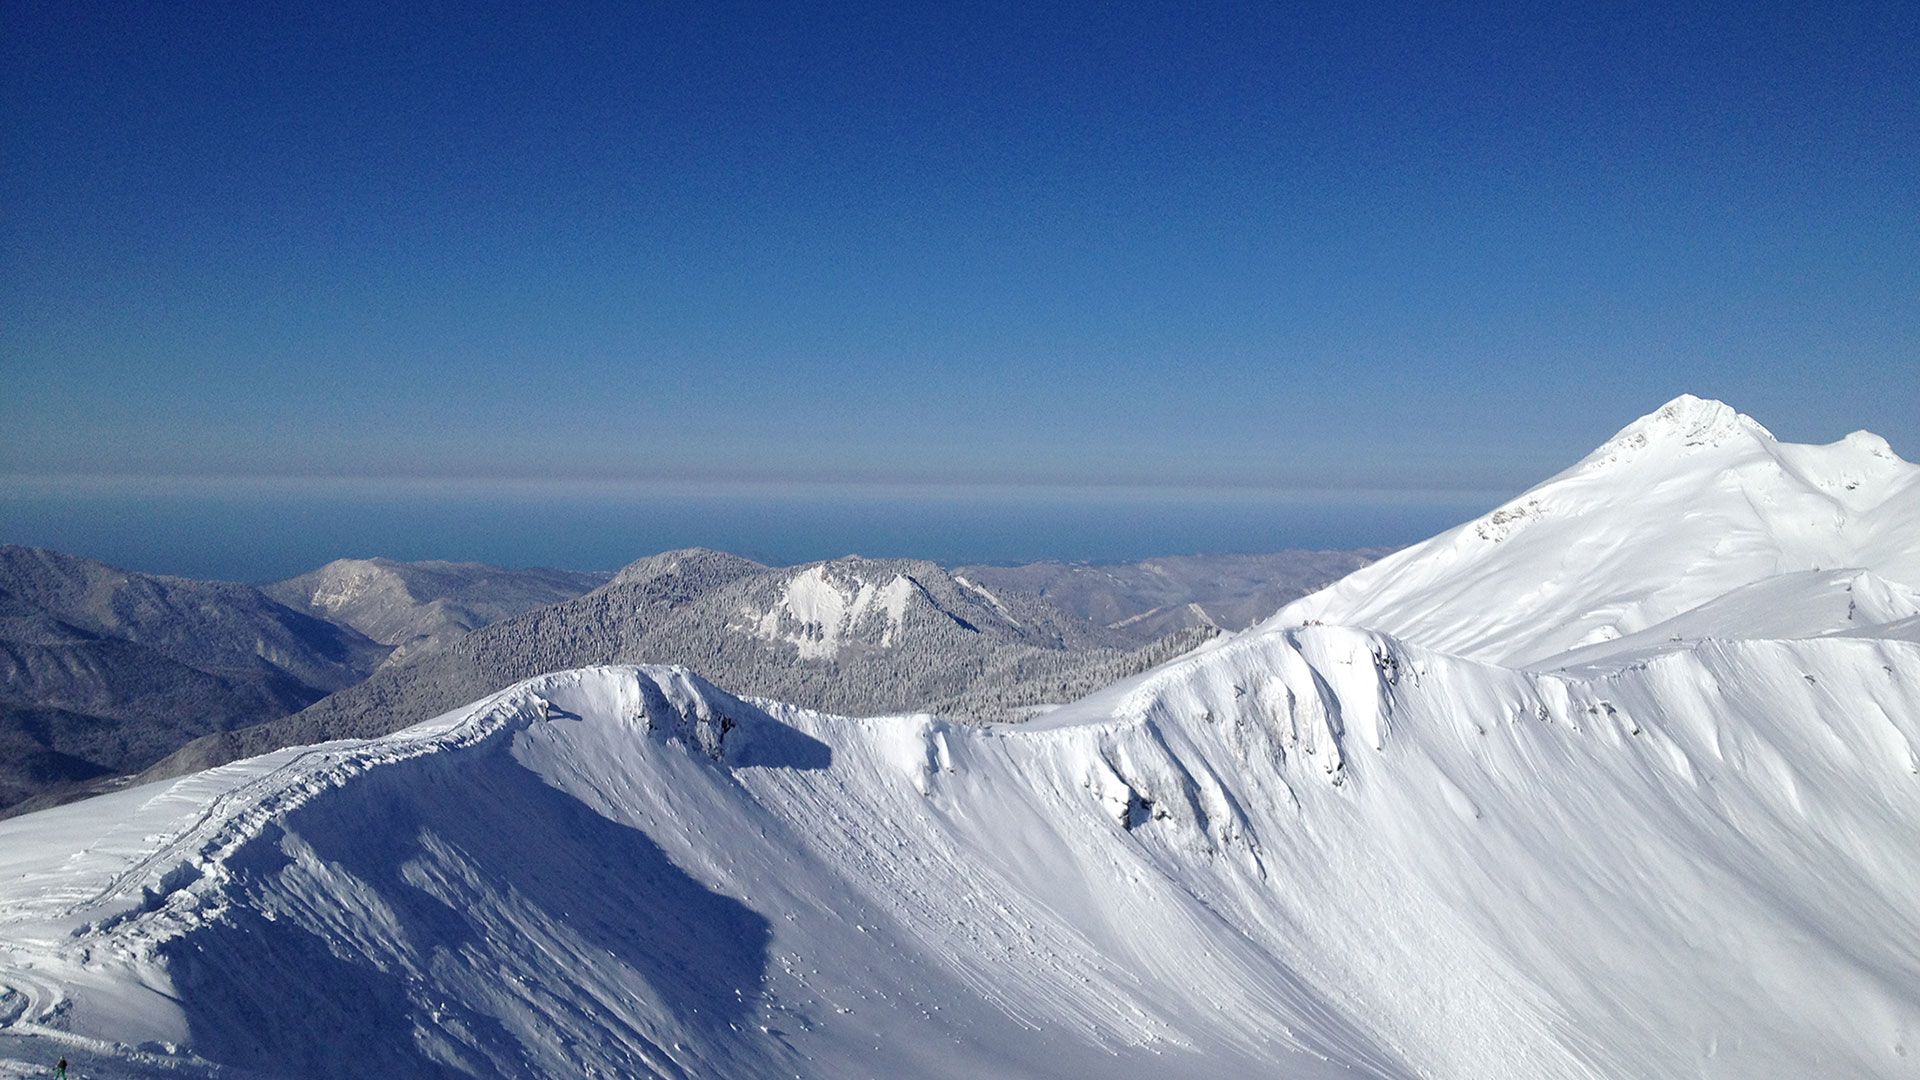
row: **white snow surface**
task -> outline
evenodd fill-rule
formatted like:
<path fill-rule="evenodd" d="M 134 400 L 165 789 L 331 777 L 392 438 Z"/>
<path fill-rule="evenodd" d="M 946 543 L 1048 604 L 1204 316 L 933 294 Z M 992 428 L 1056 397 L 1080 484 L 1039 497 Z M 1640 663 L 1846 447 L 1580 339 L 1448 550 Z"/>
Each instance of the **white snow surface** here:
<path fill-rule="evenodd" d="M 1724 406 L 1682 398 L 1515 505 L 1370 568 L 1260 625 L 1022 726 L 960 728 L 923 715 L 853 720 L 734 698 L 681 668 L 601 667 L 542 676 L 395 736 L 301 748 L 0 823 L 0 1075 L 29 1075 L 64 1055 L 85 1075 L 135 1076 L 1210 1077 L 1883 1077 L 1920 1075 L 1920 668 L 1913 586 L 1914 469 L 1865 436 L 1828 447 L 1785 447 Z M 1540 534 L 1587 547 L 1555 559 Z M 1390 628 L 1331 625 L 1351 610 Z M 1710 460 L 1746 479 L 1713 480 Z"/>
<path fill-rule="evenodd" d="M 1571 649 L 1624 637 L 1767 578 L 1798 571 L 1863 569 L 1910 588 L 1920 582 L 1920 467 L 1899 459 L 1880 437 L 1861 431 L 1825 447 L 1779 443 L 1765 428 L 1722 403 L 1684 396 L 1633 423 L 1585 459 L 1477 520 L 1396 553 L 1282 609 L 1266 626 L 1286 626 L 1311 621 L 1376 628 L 1453 654 L 1516 666 L 1538 666 Z"/>
<path fill-rule="evenodd" d="M 864 627 L 877 626 L 880 647 L 891 645 L 919 585 L 904 575 L 896 575 L 883 585 L 835 573 L 831 564 L 821 564 L 794 575 L 779 598 L 765 612 L 743 611 L 758 637 L 793 644 L 800 659 L 832 658 L 840 653 L 844 640 L 855 638 Z"/>

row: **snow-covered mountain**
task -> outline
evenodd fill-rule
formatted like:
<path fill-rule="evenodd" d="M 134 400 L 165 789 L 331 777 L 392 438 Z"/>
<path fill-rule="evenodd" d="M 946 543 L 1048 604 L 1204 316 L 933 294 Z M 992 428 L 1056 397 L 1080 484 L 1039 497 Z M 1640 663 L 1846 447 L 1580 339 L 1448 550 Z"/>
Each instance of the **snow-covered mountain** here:
<path fill-rule="evenodd" d="M 1455 654 L 1507 664 L 1548 666 L 1559 653 L 1633 634 L 1740 589 L 1786 573 L 1853 568 L 1908 585 L 1920 584 L 1920 468 L 1901 459 L 1876 435 L 1860 431 L 1824 447 L 1780 443 L 1762 425 L 1719 402 L 1683 396 L 1635 422 L 1574 466 L 1476 520 L 1394 554 L 1284 609 L 1266 624 L 1275 628 L 1310 620 L 1376 628 Z"/>
<path fill-rule="evenodd" d="M 388 649 L 355 631 L 290 609 L 250 586 L 135 573 L 72 555 L 21 546 L 0 546 L 0 808 L 76 781 L 140 770 L 195 736 L 286 715 L 364 677 L 386 657 Z"/>
<path fill-rule="evenodd" d="M 297 744 L 389 733 L 525 678 L 556 670 L 608 663 L 686 664 L 713 673 L 739 692 L 862 716 L 918 708 L 972 716 L 1001 716 L 1036 704 L 1064 702 L 1190 648 L 1206 635 L 1182 634 L 1146 648 L 1019 592 L 1000 593 L 957 578 L 929 561 L 850 557 L 796 567 L 769 568 L 731 554 L 690 548 L 640 559 L 593 593 L 510 618 L 409 658 L 292 716 L 243 731 L 223 732 L 187 745 L 151 770 L 149 778 L 175 775 Z"/>
<path fill-rule="evenodd" d="M 734 685 L 826 705 L 827 691 L 749 674 L 794 654 L 815 667 L 838 664 L 842 650 L 866 656 L 859 678 L 836 680 L 835 709 L 868 712 L 915 703 L 1003 714 L 1075 695 L 1185 649 L 1219 619 L 1245 626 L 1259 597 L 1291 599 L 1332 576 L 1329 568 L 1365 564 L 1362 552 L 1286 552 L 1268 556 L 1186 556 L 1115 567 L 1056 564 L 969 568 L 984 581 L 915 564 L 867 583 L 849 567 L 879 567 L 882 561 L 848 559 L 787 572 L 723 553 L 693 548 L 639 559 L 616 575 L 379 558 L 337 560 L 306 574 L 257 587 L 138 574 L 45 550 L 0 548 L 0 600 L 20 609 L 0 619 L 0 810 L 79 798 L 121 783 L 125 773 L 178 753 L 157 771 L 168 776 L 303 741 L 385 733 L 537 672 L 612 660 L 686 660 Z M 610 583 L 644 598 L 617 612 L 593 604 L 569 611 L 594 625 L 560 631 L 581 647 L 491 644 L 474 649 L 476 672 L 452 645 L 469 632 Z M 958 652 L 918 663 L 918 679 L 874 669 L 876 660 L 910 654 L 928 605 L 950 612 L 979 633 L 946 636 Z M 691 612 L 657 635 L 672 647 L 606 648 L 609 636 L 630 642 L 714 585 L 751 574 L 764 575 L 738 609 Z M 420 669 L 336 700 L 294 722 L 243 735 L 238 732 L 290 714 L 383 668 L 438 654 Z M 716 653 L 699 651 L 724 626 L 784 648 Z M 569 617 L 530 619 L 512 633 L 540 638 Z M 1089 616 L 1116 605 L 1127 614 L 1096 621 Z M 897 684 L 891 696 L 858 687 Z"/>
<path fill-rule="evenodd" d="M 1920 1030 L 1920 644 L 1914 641 L 1915 469 L 1860 435 L 1832 447 L 1786 447 L 1723 406 L 1681 399 L 1503 510 L 1379 563 L 1268 621 L 1024 724 L 968 728 L 921 715 L 852 719 L 733 697 L 683 668 L 609 666 L 543 675 L 391 736 L 298 748 L 0 824 L 0 1062 L 74 1058 L 83 1071 L 132 1076 L 716 1076 L 1884 1077 L 1916 1074 Z M 866 602 L 840 588 L 843 635 L 893 628 L 883 580 Z M 829 626 L 810 584 L 740 614 L 749 630 L 780 610 Z"/>
<path fill-rule="evenodd" d="M 444 645 L 477 626 L 588 591 L 607 575 L 541 570 L 508 570 L 471 563 L 340 560 L 295 578 L 258 587 L 139 573 L 52 550 L 0 546 L 0 810 L 78 797 L 151 764 L 201 735 L 242 729 L 291 714 L 415 651 Z"/>
<path fill-rule="evenodd" d="M 421 649 L 444 644 L 472 630 L 537 607 L 577 597 L 607 581 L 607 574 L 533 568 L 508 569 L 470 562 L 414 561 L 371 558 L 336 560 L 305 574 L 261 587 L 263 591 L 291 607 L 352 628 L 374 640 L 394 647 L 389 664 Z"/>

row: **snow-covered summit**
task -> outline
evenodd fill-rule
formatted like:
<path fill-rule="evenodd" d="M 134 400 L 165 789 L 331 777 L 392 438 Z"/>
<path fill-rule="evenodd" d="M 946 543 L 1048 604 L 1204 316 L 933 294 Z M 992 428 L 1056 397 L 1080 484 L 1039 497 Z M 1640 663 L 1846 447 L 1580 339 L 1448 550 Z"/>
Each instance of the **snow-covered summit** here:
<path fill-rule="evenodd" d="M 1824 447 L 1781 443 L 1759 424 L 1719 402 L 1683 396 L 1635 422 L 1580 462 L 1476 520 L 1403 550 L 1283 609 L 1268 626 L 1317 621 L 1375 628 L 1460 655 L 1512 664 L 1543 663 L 1568 650 L 1632 634 L 1733 591 L 1781 573 L 1844 568 L 1864 569 L 1904 586 L 1920 583 L 1920 467 L 1897 458 L 1878 437 L 1857 433 Z"/>
<path fill-rule="evenodd" d="M 729 623 L 734 630 L 789 650 L 799 660 L 837 660 L 857 654 L 909 650 L 927 651 L 929 641 L 956 635 L 1052 648 L 1065 644 L 1099 646 L 1119 643 L 1120 637 L 1063 617 L 1059 610 L 1012 591 L 1004 596 L 926 560 L 847 557 L 767 573 L 740 594 Z"/>
<path fill-rule="evenodd" d="M 374 640 L 395 647 L 387 662 L 395 663 L 418 652 L 452 640 L 473 629 L 543 605 L 573 598 L 601 584 L 606 575 L 545 569 L 508 569 L 475 563 L 432 560 L 408 562 L 382 558 L 338 559 L 307 573 L 262 587 L 265 592 L 291 607 L 352 628 Z"/>
<path fill-rule="evenodd" d="M 766 569 L 763 565 L 737 555 L 700 546 L 666 551 L 639 559 L 618 570 L 604 588 L 650 584 L 671 577 L 687 578 L 697 582 L 724 581 Z"/>
<path fill-rule="evenodd" d="M 1591 457 L 1609 457 L 1663 445 L 1670 448 L 1711 447 L 1744 438 L 1774 441 L 1772 433 L 1757 421 L 1720 401 L 1683 394 L 1628 425 L 1602 445 Z"/>
<path fill-rule="evenodd" d="M 921 713 L 856 720 L 730 695 L 681 667 L 602 666 L 538 676 L 398 734 L 298 748 L 0 823 L 0 1076 L 59 1054 L 93 1073 L 146 1077 L 419 1075 L 1149 1077 L 1172 1075 L 1566 1080 L 1904 1075 L 1920 1053 L 1920 648 L 1915 469 L 1861 438 L 1797 448 L 1692 402 L 1601 467 L 1576 466 L 1484 517 L 1375 565 L 1257 625 L 1020 726 L 960 726 Z M 746 579 L 724 601 L 855 634 L 896 627 L 885 588 L 919 574 L 907 563 L 842 561 Z M 943 605 L 991 601 L 932 575 Z"/>

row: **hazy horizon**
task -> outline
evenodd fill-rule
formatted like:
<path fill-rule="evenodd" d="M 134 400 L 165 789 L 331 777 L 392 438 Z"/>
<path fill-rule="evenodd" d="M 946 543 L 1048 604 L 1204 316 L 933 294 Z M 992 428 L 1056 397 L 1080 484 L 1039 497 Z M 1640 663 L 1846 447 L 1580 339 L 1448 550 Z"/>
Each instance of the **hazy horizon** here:
<path fill-rule="evenodd" d="M 1255 554 L 1294 548 L 1398 547 L 1477 515 L 1490 507 L 1467 493 L 1364 498 L 1336 493 L 1115 491 L 1065 494 L 1049 491 L 887 492 L 854 488 L 780 495 L 766 493 L 575 495 L 491 491 L 439 494 L 400 490 L 380 494 L 259 491 L 238 495 L 170 491 L 147 494 L 109 487 L 82 493 L 0 487 L 0 542 L 52 548 L 143 572 L 255 583 L 292 576 L 344 556 L 432 559 L 581 570 L 611 570 L 650 553 L 688 546 L 713 547 L 779 566 L 847 555 L 924 558 L 945 564 L 1062 561 L 1117 562 L 1175 554 Z"/>
<path fill-rule="evenodd" d="M 1175 554 L 1257 554 L 1289 549 L 1394 548 L 1412 544 L 1492 509 L 1582 457 L 1598 440 L 1561 460 L 1525 461 L 1535 475 L 1509 487 L 1442 487 L 1403 476 L 1398 486 L 1314 488 L 1251 484 L 1002 483 L 751 480 L 691 476 L 679 479 L 429 476 L 36 476 L 0 471 L 0 542 L 51 548 L 143 572 L 255 583 L 286 578 L 339 558 L 437 559 L 576 570 L 610 570 L 657 551 L 697 546 L 729 551 L 777 566 L 855 554 L 926 559 L 941 563 L 1122 562 Z M 1816 432 L 1809 441 L 1832 442 L 1842 431 Z"/>

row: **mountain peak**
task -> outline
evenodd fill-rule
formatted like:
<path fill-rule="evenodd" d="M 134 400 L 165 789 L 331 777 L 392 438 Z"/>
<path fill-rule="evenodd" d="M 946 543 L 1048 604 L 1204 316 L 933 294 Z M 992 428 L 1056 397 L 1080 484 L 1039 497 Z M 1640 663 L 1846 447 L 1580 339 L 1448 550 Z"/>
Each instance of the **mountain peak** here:
<path fill-rule="evenodd" d="M 763 569 L 761 564 L 737 555 L 709 548 L 696 546 L 672 550 L 641 558 L 620 569 L 602 588 L 644 584 L 672 574 L 689 574 L 697 577 L 727 580 Z"/>
<path fill-rule="evenodd" d="M 1903 585 L 1920 581 L 1914 491 L 1920 491 L 1920 469 L 1898 461 L 1877 437 L 1857 434 L 1826 446 L 1778 442 L 1766 428 L 1722 403 L 1684 395 L 1632 423 L 1590 456 L 1484 516 L 1383 560 L 1291 605 L 1269 622 L 1284 626 L 1310 619 L 1389 632 L 1456 655 L 1520 667 L 1546 661 L 1572 649 L 1635 634 L 1724 595 L 1783 572 L 1845 567 L 1869 570 Z"/>
<path fill-rule="evenodd" d="M 1849 433 L 1840 441 L 1845 445 L 1877 458 L 1895 461 L 1901 460 L 1885 438 L 1873 432 L 1862 429 Z"/>
<path fill-rule="evenodd" d="M 1656 443 L 1676 444 L 1681 447 L 1717 446 L 1742 437 L 1756 438 L 1770 442 L 1775 441 L 1771 432 L 1758 422 L 1721 401 L 1682 394 L 1628 425 L 1602 446 L 1601 452 L 1609 454 L 1634 450 Z"/>

